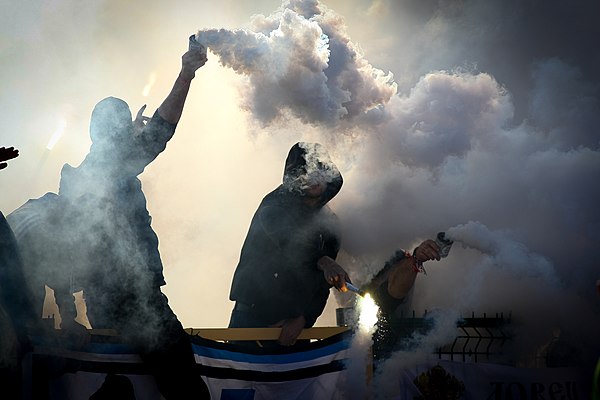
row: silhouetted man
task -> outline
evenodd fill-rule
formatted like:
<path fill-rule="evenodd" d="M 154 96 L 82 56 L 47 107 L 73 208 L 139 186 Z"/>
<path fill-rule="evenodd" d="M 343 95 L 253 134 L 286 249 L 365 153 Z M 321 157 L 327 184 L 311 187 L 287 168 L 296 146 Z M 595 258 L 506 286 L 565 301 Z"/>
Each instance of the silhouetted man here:
<path fill-rule="evenodd" d="M 73 218 L 71 227 L 78 241 L 76 258 L 83 267 L 83 285 L 89 320 L 93 328 L 115 328 L 125 342 L 133 346 L 153 372 L 162 395 L 167 399 L 198 398 L 210 398 L 208 389 L 197 373 L 190 341 L 160 288 L 164 284 L 163 267 L 158 249 L 158 238 L 151 226 L 151 218 L 146 207 L 146 201 L 138 175 L 165 149 L 181 116 L 190 85 L 197 69 L 206 63 L 206 49 L 201 46 L 189 50 L 182 57 L 182 68 L 169 94 L 151 118 L 143 117 L 144 105 L 139 111 L 134 121 L 127 102 L 110 96 L 99 102 L 93 110 L 90 123 L 91 149 L 81 164 L 75 168 L 67 164 L 62 169 L 59 196 L 69 201 Z"/>
<path fill-rule="evenodd" d="M 236 302 L 231 317 L 229 328 L 282 327 L 278 343 L 285 346 L 293 345 L 303 329 L 311 327 L 324 310 L 332 285 L 343 291 L 350 280 L 345 270 L 334 261 L 341 245 L 337 218 L 326 204 L 340 191 L 343 181 L 342 176 L 321 144 L 298 142 L 290 149 L 285 163 L 283 183 L 264 198 L 255 213 L 245 240 L 231 286 L 230 299 Z"/>

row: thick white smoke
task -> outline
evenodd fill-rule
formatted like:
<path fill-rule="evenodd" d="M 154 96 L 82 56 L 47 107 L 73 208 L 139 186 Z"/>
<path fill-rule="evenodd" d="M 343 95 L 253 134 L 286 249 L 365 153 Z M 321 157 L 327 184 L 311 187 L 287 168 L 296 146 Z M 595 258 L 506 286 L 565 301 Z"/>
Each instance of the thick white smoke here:
<path fill-rule="evenodd" d="M 454 340 L 458 332 L 457 323 L 463 319 L 465 310 L 476 310 L 479 317 L 499 306 L 512 311 L 512 317 L 507 312 L 508 323 L 501 328 L 514 339 L 497 348 L 503 352 L 492 355 L 493 359 L 528 367 L 544 366 L 539 361 L 550 354 L 545 353 L 547 343 L 558 338 L 568 344 L 570 354 L 560 354 L 567 366 L 588 366 L 596 361 L 597 341 L 594 333 L 600 329 L 595 312 L 583 298 L 564 287 L 557 279 L 553 265 L 544 257 L 531 251 L 506 231 L 491 231 L 481 223 L 472 221 L 446 230 L 447 237 L 454 241 L 450 255 L 456 261 L 448 267 L 456 268 L 462 275 L 460 280 L 448 279 L 449 275 L 437 280 L 432 291 L 443 286 L 449 287 L 456 291 L 454 299 L 427 313 L 427 319 L 434 325 L 426 334 L 416 333 L 411 337 L 402 339 L 409 344 L 409 350 L 397 351 L 388 359 L 383 362 L 373 384 L 383 390 L 376 395 L 386 398 L 398 392 L 398 371 L 437 358 L 436 351 Z M 425 304 L 430 307 L 438 296 L 430 293 L 420 293 L 415 297 L 427 297 Z M 589 325 L 584 331 L 579 324 L 581 320 L 589 321 Z M 461 263 L 469 263 L 466 269 Z"/>
<path fill-rule="evenodd" d="M 376 329 L 377 317 L 379 311 L 379 307 L 368 293 L 365 297 L 355 297 L 355 306 L 346 313 L 346 324 L 354 328 L 354 333 L 350 343 L 348 358 L 347 372 L 344 379 L 340 381 L 338 385 L 339 395 L 341 399 L 352 398 L 366 398 L 370 397 L 371 388 L 369 384 L 372 379 L 370 369 L 372 369 L 372 351 L 373 341 L 372 336 Z"/>
<path fill-rule="evenodd" d="M 439 348 L 453 341 L 456 334 L 456 322 L 461 316 L 453 309 L 436 310 L 427 317 L 434 321 L 432 329 L 426 334 L 416 334 L 410 339 L 414 346 L 411 350 L 401 351 L 397 351 L 388 359 L 384 361 L 378 366 L 378 370 L 373 379 L 374 399 L 387 399 L 392 398 L 400 392 L 399 382 L 400 382 L 399 376 L 405 368 L 434 359 L 434 352 Z"/>
<path fill-rule="evenodd" d="M 488 261 L 499 268 L 508 268 L 510 273 L 516 279 L 523 277 L 530 277 L 539 278 L 542 285 L 557 285 L 558 281 L 553 268 L 549 261 L 543 256 L 530 252 L 525 245 L 512 239 L 507 232 L 490 232 L 488 228 L 480 223 L 472 221 L 468 223 L 447 229 L 447 236 L 453 240 L 467 247 L 472 248 L 477 250 L 490 259 Z"/>
<path fill-rule="evenodd" d="M 392 75 L 375 68 L 363 57 L 358 47 L 349 40 L 342 18 L 316 0 L 306 1 L 293 0 L 284 2 L 281 8 L 271 16 L 254 16 L 249 30 L 208 29 L 199 31 L 196 38 L 218 56 L 221 63 L 248 77 L 247 93 L 244 98 L 244 105 L 265 125 L 290 115 L 309 124 L 337 125 L 343 120 L 349 120 L 376 111 L 378 107 L 387 102 L 396 93 L 396 87 L 392 80 Z"/>
<path fill-rule="evenodd" d="M 599 111 L 598 2 L 497 0 L 493 1 L 402 0 L 348 1 L 287 1 L 271 15 L 256 15 L 247 30 L 238 29 L 252 13 L 263 10 L 267 2 L 215 1 L 165 3 L 154 1 L 144 3 L 144 17 L 131 24 L 131 16 L 140 12 L 134 3 L 106 1 L 85 5 L 67 0 L 56 2 L 28 2 L 8 8 L 0 42 L 5 80 L 0 101 L 5 111 L 3 138 L 23 153 L 0 175 L 2 211 L 6 214 L 28 199 L 58 189 L 59 169 L 66 162 L 77 165 L 87 153 L 89 113 L 96 101 L 109 94 L 125 97 L 135 109 L 149 99 L 149 109 L 159 105 L 177 71 L 180 53 L 190 32 L 202 26 L 199 36 L 214 52 L 205 70 L 198 74 L 189 95 L 202 97 L 203 102 L 188 101 L 183 122 L 168 149 L 142 176 L 165 264 L 173 307 L 195 327 L 227 323 L 227 291 L 247 224 L 261 194 L 256 181 L 278 180 L 288 144 L 302 140 L 323 142 L 344 176 L 344 186 L 331 205 L 344 225 L 341 260 L 356 284 L 363 284 L 399 246 L 410 251 L 421 241 L 448 227 L 481 227 L 466 247 L 457 241 L 446 260 L 426 263 L 427 275 L 417 277 L 413 307 L 420 311 L 439 307 L 451 316 L 471 312 L 510 313 L 524 354 L 535 350 L 559 326 L 572 343 L 597 343 L 599 302 L 596 290 L 600 192 Z M 237 99 L 229 90 L 231 71 L 212 64 L 216 59 L 241 75 L 242 102 L 268 134 L 251 143 L 239 138 L 249 129 L 232 105 Z M 41 152 L 58 120 L 68 109 L 67 131 L 45 166 L 43 183 L 31 178 Z M 154 69 L 159 68 L 155 99 L 135 98 Z M 559 284 L 553 285 L 543 278 L 551 269 Z M 210 301 L 225 304 L 207 312 L 204 305 Z M 486 234 L 494 245 L 485 247 L 482 242 Z"/>
<path fill-rule="evenodd" d="M 364 57 L 347 35 L 343 19 L 317 1 L 286 1 L 272 16 L 254 16 L 250 30 L 202 30 L 197 35 L 219 58 L 221 63 L 248 77 L 244 103 L 266 130 L 279 133 L 286 122 L 297 129 L 297 119 L 316 128 L 344 176 L 344 187 L 332 205 L 344 225 L 342 260 L 357 284 L 365 284 L 397 247 L 409 250 L 449 226 L 458 243 L 444 262 L 427 264 L 428 276 L 417 280 L 414 307 L 447 309 L 451 315 L 480 311 L 511 313 L 520 334 L 516 336 L 521 356 L 535 351 L 558 325 L 571 342 L 593 347 L 593 331 L 598 332 L 597 315 L 600 310 L 594 284 L 598 278 L 595 257 L 600 219 L 596 210 L 600 193 L 595 182 L 600 174 L 600 158 L 597 132 L 599 110 L 598 91 L 588 66 L 576 62 L 590 60 L 584 50 L 562 45 L 536 52 L 536 56 L 510 56 L 511 44 L 498 41 L 504 31 L 526 33 L 525 16 L 535 15 L 534 22 L 541 25 L 543 18 L 556 22 L 556 13 L 535 14 L 536 5 L 516 7 L 511 21 L 503 4 L 479 5 L 469 2 L 464 5 L 381 2 L 371 10 L 390 9 L 415 13 L 414 30 L 425 35 L 410 35 L 422 48 L 407 46 L 406 60 L 420 75 L 400 78 L 403 90 L 396 94 L 397 85 Z M 481 23 L 492 15 L 507 17 L 494 25 L 503 32 L 495 32 Z M 482 47 L 495 40 L 506 61 Z M 590 321 L 594 328 L 584 331 L 579 330 L 577 320 Z M 528 37 L 521 45 L 536 48 L 536 41 Z M 552 12 L 561 7 L 552 2 Z M 474 38 L 491 41 L 479 43 Z"/>

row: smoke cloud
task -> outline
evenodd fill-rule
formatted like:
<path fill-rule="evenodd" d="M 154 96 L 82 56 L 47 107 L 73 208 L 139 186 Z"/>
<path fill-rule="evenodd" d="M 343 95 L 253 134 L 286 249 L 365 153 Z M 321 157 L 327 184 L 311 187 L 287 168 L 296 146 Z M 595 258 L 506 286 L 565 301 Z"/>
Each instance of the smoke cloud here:
<path fill-rule="evenodd" d="M 373 67 L 362 55 L 359 48 L 349 40 L 342 18 L 317 1 L 294 1 L 287 1 L 271 16 L 258 15 L 253 18 L 250 29 L 244 30 L 211 29 L 198 31 L 197 39 L 217 55 L 222 64 L 247 77 L 249 81 L 244 98 L 244 104 L 262 124 L 267 125 L 288 116 L 295 117 L 308 124 L 336 125 L 343 121 L 351 120 L 368 114 L 390 99 L 396 93 L 396 87 L 392 80 L 393 76 Z"/>
<path fill-rule="evenodd" d="M 28 199 L 58 189 L 59 171 L 65 161 L 76 166 L 87 153 L 89 113 L 98 100 L 110 94 L 126 98 L 134 111 L 145 102 L 156 109 L 177 71 L 180 54 L 193 30 L 212 52 L 206 68 L 196 75 L 181 125 L 168 149 L 141 176 L 155 228 L 160 239 L 170 303 L 186 326 L 225 326 L 231 306 L 226 296 L 247 225 L 262 196 L 280 183 L 284 154 L 296 141 L 323 142 L 344 177 L 344 187 L 330 204 L 343 224 L 343 251 L 339 258 L 357 286 L 364 284 L 399 247 L 411 251 L 423 240 L 445 230 L 457 238 L 447 259 L 426 263 L 427 275 L 417 277 L 413 307 L 418 311 L 443 309 L 449 320 L 472 311 L 509 314 L 517 333 L 514 354 L 531 354 L 550 338 L 555 328 L 581 351 L 598 354 L 597 336 L 600 305 L 596 288 L 600 190 L 599 122 L 600 56 L 597 50 L 600 5 L 595 1 L 477 1 L 375 0 L 369 3 L 353 1 L 218 2 L 178 2 L 177 6 L 146 2 L 144 18 L 131 25 L 129 16 L 139 11 L 136 6 L 107 1 L 85 7 L 66 1 L 18 6 L 1 27 L 2 71 L 6 77 L 0 101 L 6 111 L 3 138 L 22 152 L 1 175 L 0 205 L 6 215 Z M 35 180 L 31 178 L 40 154 L 58 120 L 67 114 L 67 130 Z M 155 70 L 158 80 L 149 98 L 135 97 Z M 425 353 L 438 342 L 432 338 L 422 341 Z M 213 313 L 202 305 L 215 304 Z M 181 37 L 182 48 L 173 45 Z M 229 93 L 239 85 L 241 93 Z"/>
<path fill-rule="evenodd" d="M 254 16 L 249 30 L 201 30 L 197 35 L 218 57 L 222 64 L 247 77 L 243 104 L 274 138 L 281 132 L 281 124 L 296 128 L 295 120 L 314 126 L 317 136 L 331 148 L 332 158 L 342 169 L 346 184 L 332 205 L 344 224 L 343 262 L 356 283 L 363 284 L 382 267 L 386 257 L 399 247 L 409 250 L 447 227 L 449 235 L 463 244 L 438 266 L 432 262 L 426 282 L 420 278 L 415 289 L 415 307 L 449 309 L 452 315 L 477 310 L 512 313 L 519 326 L 520 353 L 533 352 L 551 335 L 552 327 L 560 326 L 565 337 L 585 337 L 582 346 L 594 346 L 591 332 L 599 330 L 596 322 L 600 307 L 594 287 L 597 276 L 593 254 L 598 244 L 594 234 L 600 226 L 596 205 L 600 199 L 600 192 L 592 183 L 600 174 L 598 127 L 598 81 L 590 66 L 599 64 L 589 37 L 574 25 L 575 18 L 598 8 L 585 1 L 565 21 L 558 21 L 559 3 L 539 4 L 452 2 L 376 2 L 369 11 L 385 21 L 382 11 L 393 10 L 405 20 L 415 17 L 408 25 L 395 27 L 396 31 L 411 33 L 403 38 L 402 64 L 412 75 L 385 74 L 371 64 L 349 37 L 342 18 L 317 1 L 287 1 L 271 16 Z M 559 31 L 568 35 L 562 40 L 531 52 L 544 37 L 528 37 L 527 18 L 535 14 L 534 25 L 551 22 L 560 25 Z M 591 321 L 593 329 L 582 333 L 576 320 Z M 510 31 L 509 39 L 499 40 Z M 579 40 L 575 48 L 568 43 Z"/>
<path fill-rule="evenodd" d="M 448 229 L 447 233 L 449 238 L 455 241 L 461 242 L 464 246 L 473 248 L 490 257 L 490 262 L 501 268 L 510 268 L 510 273 L 516 279 L 525 276 L 533 277 L 541 279 L 544 284 L 556 285 L 558 281 L 551 263 L 544 257 L 536 254 L 532 254 L 523 244 L 515 241 L 508 235 L 502 232 L 490 232 L 489 229 L 480 223 L 474 222 L 469 223 Z"/>
<path fill-rule="evenodd" d="M 410 340 L 412 344 L 411 350 L 395 352 L 389 359 L 383 361 L 374 377 L 373 384 L 373 388 L 378 388 L 378 390 L 374 390 L 374 399 L 384 399 L 392 397 L 400 392 L 399 381 L 400 383 L 399 375 L 404 368 L 409 368 L 414 365 L 424 362 L 433 358 L 433 353 L 439 348 L 453 341 L 456 333 L 456 322 L 460 319 L 460 315 L 454 310 L 437 310 L 428 316 L 429 319 L 434 321 L 432 329 L 426 334 L 415 334 Z"/>

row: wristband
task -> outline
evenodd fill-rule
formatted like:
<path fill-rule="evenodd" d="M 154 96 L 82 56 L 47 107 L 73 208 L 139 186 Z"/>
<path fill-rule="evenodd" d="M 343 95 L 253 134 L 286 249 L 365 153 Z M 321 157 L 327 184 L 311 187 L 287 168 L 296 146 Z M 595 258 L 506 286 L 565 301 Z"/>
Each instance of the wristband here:
<path fill-rule="evenodd" d="M 416 273 L 422 273 L 425 275 L 427 275 L 426 271 L 423 265 L 423 262 L 418 260 L 415 255 L 416 251 L 416 247 L 414 252 L 413 250 L 413 255 L 411 256 L 413 263 L 413 271 Z"/>
<path fill-rule="evenodd" d="M 427 274 L 422 262 L 418 260 L 412 255 L 407 251 L 401 250 L 397 250 L 391 258 L 386 262 L 384 266 L 384 270 L 389 269 L 392 265 L 401 260 L 406 258 L 410 258 L 412 262 L 412 270 L 416 273 L 422 273 L 427 276 Z"/>
<path fill-rule="evenodd" d="M 418 260 L 413 256 L 414 257 L 410 257 L 413 259 L 413 271 L 416 273 L 422 273 L 425 275 L 427 275 L 427 273 L 423 265 L 423 262 L 422 262 Z"/>

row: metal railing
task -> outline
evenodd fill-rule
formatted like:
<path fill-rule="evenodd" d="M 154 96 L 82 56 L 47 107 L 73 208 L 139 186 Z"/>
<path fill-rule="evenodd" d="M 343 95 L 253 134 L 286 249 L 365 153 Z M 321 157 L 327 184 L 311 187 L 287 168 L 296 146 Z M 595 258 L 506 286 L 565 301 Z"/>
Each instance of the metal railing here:
<path fill-rule="evenodd" d="M 503 313 L 490 316 L 485 313 L 477 317 L 473 312 L 471 317 L 464 317 L 456 322 L 456 335 L 451 342 L 439 347 L 435 351 L 439 359 L 468 362 L 491 362 L 496 361 L 504 355 L 504 346 L 511 340 L 510 327 L 510 315 L 506 318 Z M 386 328 L 391 332 L 390 337 L 383 337 L 374 344 L 377 358 L 385 358 L 386 355 L 398 350 L 411 350 L 415 345 L 414 338 L 420 335 L 427 335 L 433 328 L 434 321 L 427 317 L 427 312 L 421 317 L 417 317 L 413 311 L 412 316 L 402 316 L 390 321 Z"/>

